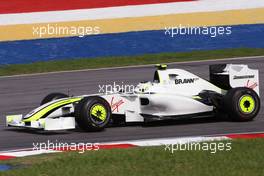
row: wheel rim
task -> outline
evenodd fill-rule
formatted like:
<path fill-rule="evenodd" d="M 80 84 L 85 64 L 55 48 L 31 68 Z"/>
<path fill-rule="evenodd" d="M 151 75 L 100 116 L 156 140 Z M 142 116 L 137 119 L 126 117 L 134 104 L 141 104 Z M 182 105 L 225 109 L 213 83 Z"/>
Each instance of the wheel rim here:
<path fill-rule="evenodd" d="M 105 107 L 103 105 L 99 104 L 95 104 L 91 107 L 90 111 L 90 115 L 92 118 L 94 122 L 101 123 L 105 121 L 107 117 L 107 111 Z"/>
<path fill-rule="evenodd" d="M 240 98 L 239 102 L 239 106 L 242 113 L 249 114 L 253 112 L 255 108 L 255 102 L 254 98 L 250 95 L 244 95 Z"/>

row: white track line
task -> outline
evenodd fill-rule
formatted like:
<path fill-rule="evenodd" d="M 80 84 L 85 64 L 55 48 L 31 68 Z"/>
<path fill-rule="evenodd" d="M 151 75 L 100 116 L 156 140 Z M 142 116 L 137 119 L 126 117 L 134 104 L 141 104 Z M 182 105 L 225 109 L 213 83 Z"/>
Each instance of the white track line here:
<path fill-rule="evenodd" d="M 159 146 L 171 144 L 183 144 L 195 142 L 213 141 L 225 140 L 230 139 L 230 138 L 223 136 L 211 137 L 207 137 L 200 136 L 196 137 L 188 137 L 170 138 L 150 139 L 143 140 L 125 141 L 121 142 L 105 143 L 103 144 L 131 144 L 137 146 Z"/>
<path fill-rule="evenodd" d="M 50 150 L 46 150 L 42 149 L 43 150 L 38 150 L 22 151 L 16 151 L 5 153 L 0 153 L 0 155 L 4 156 L 15 157 L 21 157 L 30 156 L 44 154 L 50 153 L 54 153 L 61 152 L 61 151 Z"/>

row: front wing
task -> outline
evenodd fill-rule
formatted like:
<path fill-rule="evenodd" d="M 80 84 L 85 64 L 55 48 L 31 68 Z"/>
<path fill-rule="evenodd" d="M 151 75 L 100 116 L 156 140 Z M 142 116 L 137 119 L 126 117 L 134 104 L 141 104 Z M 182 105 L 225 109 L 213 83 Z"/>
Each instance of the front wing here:
<path fill-rule="evenodd" d="M 6 117 L 6 126 L 16 127 L 20 127 L 36 129 L 41 129 L 49 131 L 52 130 L 57 130 L 74 129 L 75 127 L 75 118 L 73 117 L 69 117 L 51 118 L 43 118 L 36 121 L 31 121 L 30 123 L 26 122 L 23 121 L 23 115 L 12 115 Z"/>

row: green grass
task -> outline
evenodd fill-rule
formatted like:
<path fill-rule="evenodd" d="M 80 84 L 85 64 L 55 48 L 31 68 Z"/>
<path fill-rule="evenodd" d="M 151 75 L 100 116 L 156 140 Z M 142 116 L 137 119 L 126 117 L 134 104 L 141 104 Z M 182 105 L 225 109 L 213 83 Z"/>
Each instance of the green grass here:
<path fill-rule="evenodd" d="M 22 165 L 22 167 L 11 171 L 2 172 L 2 176 L 26 176 L 31 175 L 54 176 L 60 175 L 67 176 L 75 176 L 90 175 L 95 176 L 112 175 L 119 176 L 142 175 L 189 176 L 220 176 L 224 175 L 229 176 L 245 176 L 249 175 L 251 176 L 264 175 L 264 169 L 263 165 L 264 161 L 264 139 L 257 139 L 243 140 L 226 141 L 224 142 L 232 142 L 232 149 L 229 151 L 219 151 L 213 154 L 208 151 L 178 151 L 173 154 L 164 150 L 164 146 L 160 147 L 146 147 L 127 149 L 99 150 L 100 151 L 88 151 L 83 154 L 72 152 L 55 154 L 43 155 L 32 157 L 28 157 L 15 159 L 4 162 L 15 165 Z"/>
<path fill-rule="evenodd" d="M 121 66 L 140 65 L 145 64 L 168 63 L 172 62 L 189 61 L 200 60 L 217 59 L 234 57 L 249 56 L 255 56 L 264 55 L 264 49 L 257 49 L 241 48 L 239 49 L 231 49 L 208 51 L 199 51 L 176 53 L 149 54 L 139 56 L 121 57 L 114 57 L 85 59 L 65 60 L 57 61 L 37 62 L 30 64 L 20 64 L 14 65 L 0 66 L 0 76 L 12 75 L 23 74 L 38 73 L 58 71 L 75 70 L 83 69 L 100 68 Z"/>

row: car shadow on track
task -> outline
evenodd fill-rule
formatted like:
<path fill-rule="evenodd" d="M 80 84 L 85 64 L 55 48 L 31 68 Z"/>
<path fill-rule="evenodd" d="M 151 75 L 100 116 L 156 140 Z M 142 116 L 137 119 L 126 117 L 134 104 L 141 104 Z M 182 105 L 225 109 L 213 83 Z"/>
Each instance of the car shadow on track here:
<path fill-rule="evenodd" d="M 227 122 L 232 122 L 230 123 L 234 122 L 228 118 L 228 117 L 224 115 L 219 115 L 221 116 L 212 116 L 208 117 L 208 116 L 192 118 L 186 118 L 174 119 L 162 120 L 150 121 L 142 123 L 134 122 L 117 124 L 112 124 L 109 126 L 110 128 L 126 126 L 138 126 L 147 127 L 164 126 L 183 125 L 208 123 Z"/>
<path fill-rule="evenodd" d="M 39 130 L 31 129 L 15 128 L 9 128 L 7 129 L 3 129 L 6 131 L 21 133 L 21 134 L 24 133 L 32 134 L 45 135 L 64 135 L 71 134 L 72 132 L 72 130 L 55 131 L 49 131 Z"/>
<path fill-rule="evenodd" d="M 185 125 L 198 124 L 209 123 L 226 122 L 232 122 L 232 121 L 226 118 L 208 117 L 201 117 L 199 118 L 186 119 L 168 120 L 154 121 L 146 123 L 143 124 L 143 127 L 147 127 L 162 126 Z"/>

